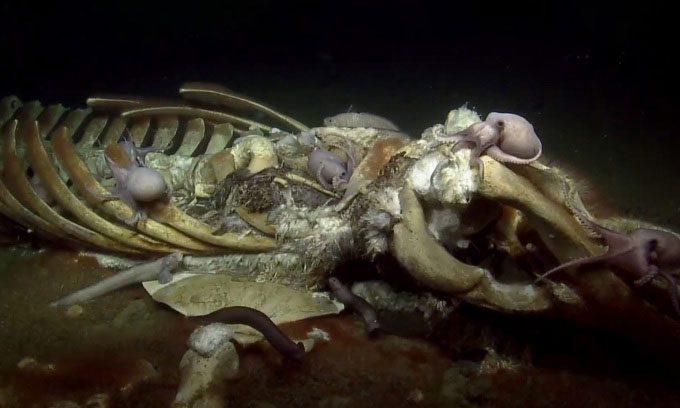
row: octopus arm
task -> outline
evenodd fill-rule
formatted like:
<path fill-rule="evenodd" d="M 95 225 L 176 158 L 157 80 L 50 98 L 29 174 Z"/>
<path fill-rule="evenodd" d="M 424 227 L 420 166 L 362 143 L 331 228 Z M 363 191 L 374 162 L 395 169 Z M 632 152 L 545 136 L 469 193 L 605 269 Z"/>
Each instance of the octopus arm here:
<path fill-rule="evenodd" d="M 498 161 L 503 163 L 524 164 L 528 164 L 538 159 L 542 152 L 540 148 L 532 158 L 520 158 L 504 152 L 501 148 L 496 145 L 492 145 L 486 150 L 486 154 Z"/>

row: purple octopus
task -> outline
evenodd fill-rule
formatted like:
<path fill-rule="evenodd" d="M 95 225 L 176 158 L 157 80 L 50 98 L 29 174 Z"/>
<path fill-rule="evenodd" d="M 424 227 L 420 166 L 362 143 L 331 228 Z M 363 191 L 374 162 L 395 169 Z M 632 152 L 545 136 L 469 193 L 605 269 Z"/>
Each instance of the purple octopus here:
<path fill-rule="evenodd" d="M 125 140 L 118 145 L 127 155 L 126 165 L 120 165 L 105 153 L 106 161 L 117 183 L 117 194 L 105 199 L 120 199 L 133 209 L 135 213 L 133 217 L 125 222 L 132 225 L 148 217 L 142 205 L 161 200 L 168 201 L 171 195 L 171 190 L 163 177 L 158 171 L 144 166 L 146 154 L 161 149 L 153 148 L 137 148 L 131 140 Z"/>
<path fill-rule="evenodd" d="M 516 114 L 491 112 L 484 121 L 475 123 L 462 131 L 437 137 L 441 141 L 454 142 L 454 151 L 468 146 L 472 146 L 472 159 L 476 161 L 483 175 L 483 165 L 480 156 L 486 154 L 500 162 L 520 164 L 528 164 L 538 159 L 542 152 L 542 145 L 531 124 L 524 118 Z"/>
<path fill-rule="evenodd" d="M 551 275 L 567 268 L 588 265 L 601 265 L 624 273 L 632 279 L 637 287 L 648 283 L 657 278 L 663 278 L 668 283 L 672 302 L 676 311 L 680 316 L 680 305 L 678 299 L 676 278 L 670 273 L 680 268 L 680 237 L 667 231 L 644 228 L 640 228 L 627 235 L 612 230 L 597 224 L 580 214 L 576 214 L 578 218 L 584 221 L 604 239 L 608 247 L 605 254 L 574 260 L 558 266 L 541 275 L 537 280 L 541 280 Z"/>
<path fill-rule="evenodd" d="M 350 146 L 346 147 L 339 146 L 335 146 L 344 151 L 348 160 L 344 160 L 336 154 L 321 148 L 317 148 L 308 155 L 308 171 L 315 176 L 318 182 L 325 188 L 334 190 L 345 188 L 356 166 L 356 160 L 355 155 Z"/>

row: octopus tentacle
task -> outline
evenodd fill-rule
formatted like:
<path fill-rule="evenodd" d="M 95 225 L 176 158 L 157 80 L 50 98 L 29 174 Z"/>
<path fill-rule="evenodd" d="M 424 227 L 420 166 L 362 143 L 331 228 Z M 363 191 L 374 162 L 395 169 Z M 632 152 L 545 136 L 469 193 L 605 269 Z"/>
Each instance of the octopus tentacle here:
<path fill-rule="evenodd" d="M 542 151 L 540 148 L 538 152 L 534 157 L 527 159 L 522 159 L 506 153 L 499 147 L 495 145 L 491 145 L 486 151 L 486 154 L 498 161 L 506 163 L 519 164 L 528 164 L 536 160 L 541 155 Z"/>
<path fill-rule="evenodd" d="M 460 150 L 467 147 L 469 148 L 471 147 L 475 148 L 478 147 L 478 143 L 475 139 L 467 137 L 465 137 L 455 141 L 452 145 L 451 152 L 451 154 L 454 154 Z"/>
<path fill-rule="evenodd" d="M 650 265 L 647 274 L 646 274 L 640 278 L 635 280 L 634 283 L 637 286 L 642 286 L 650 282 L 658 276 L 661 272 L 659 268 L 654 265 Z"/>
<path fill-rule="evenodd" d="M 546 272 L 538 277 L 535 281 L 536 283 L 545 279 L 549 276 L 562 270 L 568 268 L 598 263 L 599 262 L 605 262 L 613 257 L 629 253 L 635 250 L 635 246 L 630 243 L 628 247 L 614 253 L 607 252 L 601 255 L 583 258 L 576 259 L 558 266 Z"/>

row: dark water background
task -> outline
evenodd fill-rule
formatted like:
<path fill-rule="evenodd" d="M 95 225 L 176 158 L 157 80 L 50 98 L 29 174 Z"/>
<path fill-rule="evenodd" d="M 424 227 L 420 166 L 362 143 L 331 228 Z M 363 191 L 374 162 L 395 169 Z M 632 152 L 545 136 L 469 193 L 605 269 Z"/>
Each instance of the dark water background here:
<path fill-rule="evenodd" d="M 259 0 L 230 4 L 183 2 L 182 6 L 115 3 L 116 5 L 63 3 L 44 6 L 6 1 L 0 8 L 3 18 L 0 39 L 0 95 L 15 94 L 22 98 L 82 107 L 87 96 L 97 92 L 172 95 L 184 80 L 215 81 L 262 101 L 311 125 L 321 124 L 322 117 L 351 109 L 386 115 L 416 137 L 426 127 L 443 121 L 448 111 L 467 101 L 483 115 L 493 110 L 519 113 L 530 120 L 543 140 L 545 154 L 582 171 L 621 210 L 680 229 L 679 193 L 676 180 L 680 167 L 674 88 L 674 15 L 663 3 L 645 2 L 634 5 L 600 5 L 593 2 L 551 2 L 541 5 L 446 2 L 383 1 L 283 2 Z"/>

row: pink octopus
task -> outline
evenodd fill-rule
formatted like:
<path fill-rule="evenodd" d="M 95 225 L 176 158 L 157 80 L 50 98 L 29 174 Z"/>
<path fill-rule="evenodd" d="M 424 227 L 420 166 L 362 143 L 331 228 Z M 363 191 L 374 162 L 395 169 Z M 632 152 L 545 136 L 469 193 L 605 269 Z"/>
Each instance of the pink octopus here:
<path fill-rule="evenodd" d="M 524 118 L 516 114 L 491 112 L 484 121 L 475 123 L 462 131 L 437 137 L 439 141 L 454 142 L 454 151 L 472 145 L 472 159 L 476 161 L 483 175 L 483 165 L 480 159 L 481 154 L 486 154 L 500 162 L 520 164 L 528 164 L 538 159 L 542 152 L 542 145 L 531 124 Z"/>
<path fill-rule="evenodd" d="M 356 157 L 350 146 L 346 148 L 341 146 L 335 146 L 344 151 L 347 157 L 346 161 L 334 153 L 321 148 L 317 148 L 311 152 L 308 158 L 308 169 L 311 174 L 315 176 L 318 182 L 325 188 L 334 190 L 345 188 L 356 166 Z"/>
<path fill-rule="evenodd" d="M 134 212 L 134 216 L 130 219 L 125 221 L 128 225 L 133 225 L 140 221 L 147 219 L 145 205 L 158 201 L 169 201 L 172 192 L 162 175 L 158 171 L 144 166 L 147 153 L 162 150 L 154 147 L 144 148 L 137 148 L 132 141 L 126 139 L 113 147 L 122 150 L 123 154 L 122 160 L 118 162 L 110 156 L 108 150 L 104 157 L 117 183 L 117 193 L 103 198 L 107 200 L 114 199 L 119 199 L 125 202 Z"/>

